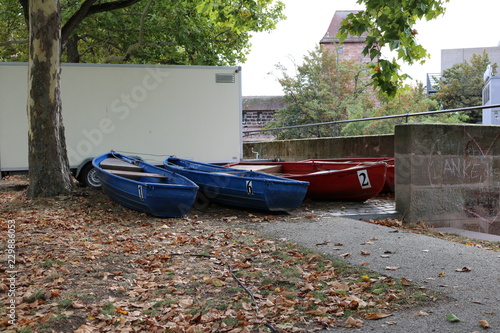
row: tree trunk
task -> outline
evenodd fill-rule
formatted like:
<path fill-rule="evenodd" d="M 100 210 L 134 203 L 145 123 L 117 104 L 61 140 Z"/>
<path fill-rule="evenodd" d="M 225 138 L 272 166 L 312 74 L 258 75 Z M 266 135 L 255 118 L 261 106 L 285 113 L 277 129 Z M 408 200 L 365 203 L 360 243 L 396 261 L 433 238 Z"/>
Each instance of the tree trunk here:
<path fill-rule="evenodd" d="M 72 188 L 72 180 L 66 150 L 62 118 L 60 92 L 60 41 L 61 31 L 60 0 L 29 0 L 29 9 L 30 55 L 28 71 L 28 103 L 27 107 L 29 128 L 28 152 L 29 162 L 29 187 L 28 194 L 29 198 L 50 197 L 69 193 Z"/>

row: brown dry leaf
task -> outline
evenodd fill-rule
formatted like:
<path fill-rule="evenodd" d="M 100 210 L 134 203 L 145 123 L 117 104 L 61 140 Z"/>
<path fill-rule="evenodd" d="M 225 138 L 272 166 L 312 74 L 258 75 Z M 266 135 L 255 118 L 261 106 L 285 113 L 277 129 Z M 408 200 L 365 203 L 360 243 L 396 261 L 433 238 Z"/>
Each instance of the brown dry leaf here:
<path fill-rule="evenodd" d="M 270 307 L 274 306 L 274 304 L 271 300 L 267 299 L 261 303 L 263 306 Z"/>
<path fill-rule="evenodd" d="M 364 323 L 363 322 L 361 319 L 357 319 L 350 316 L 346 321 L 346 327 L 354 327 L 358 328 L 362 327 Z"/>
<path fill-rule="evenodd" d="M 392 314 L 386 313 L 368 313 L 363 317 L 368 320 L 376 320 L 384 318 L 391 316 L 392 316 Z"/>
<path fill-rule="evenodd" d="M 366 251 L 360 251 L 360 254 L 363 255 L 367 256 L 371 254 L 370 252 Z"/>
<path fill-rule="evenodd" d="M 420 311 L 413 314 L 415 316 L 428 316 L 429 314 L 429 313 L 422 311 Z"/>
<path fill-rule="evenodd" d="M 185 298 L 187 299 L 180 299 L 178 303 L 181 307 L 186 308 L 192 305 L 193 303 L 193 299 L 189 298 Z"/>
<path fill-rule="evenodd" d="M 342 257 L 344 258 L 348 258 L 347 257 L 351 256 L 351 253 L 344 253 L 342 254 L 338 255 Z"/>
<path fill-rule="evenodd" d="M 87 307 L 84 304 L 76 302 L 73 302 L 72 304 L 72 308 L 77 309 L 81 309 Z"/>
<path fill-rule="evenodd" d="M 405 286 L 412 286 L 411 282 L 407 279 L 405 278 L 401 278 L 401 284 Z"/>
<path fill-rule="evenodd" d="M 397 300 L 401 299 L 400 298 L 394 294 L 390 294 L 386 299 L 385 301 L 387 302 L 391 302 Z"/>
<path fill-rule="evenodd" d="M 469 267 L 463 266 L 465 267 L 459 268 L 461 269 L 457 269 L 454 271 L 461 272 L 470 272 L 472 269 Z"/>
<path fill-rule="evenodd" d="M 439 277 L 443 277 L 447 274 L 443 271 L 439 273 L 438 276 Z"/>
<path fill-rule="evenodd" d="M 386 269 L 385 270 L 395 271 L 399 269 L 399 267 L 392 266 L 388 266 L 384 268 Z"/>
<path fill-rule="evenodd" d="M 480 320 L 479 323 L 483 328 L 490 328 L 490 326 L 487 320 Z"/>
<path fill-rule="evenodd" d="M 74 333 L 90 333 L 97 332 L 97 329 L 94 327 L 87 325 L 83 325 L 74 331 Z"/>

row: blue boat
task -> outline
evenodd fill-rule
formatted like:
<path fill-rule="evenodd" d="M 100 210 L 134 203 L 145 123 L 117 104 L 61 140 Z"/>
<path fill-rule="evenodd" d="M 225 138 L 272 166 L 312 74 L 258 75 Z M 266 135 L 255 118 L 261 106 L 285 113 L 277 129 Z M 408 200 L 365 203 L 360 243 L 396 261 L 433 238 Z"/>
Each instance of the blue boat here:
<path fill-rule="evenodd" d="M 293 180 L 258 172 L 242 170 L 187 160 L 174 157 L 168 157 L 164 162 L 165 168 L 171 171 L 182 175 L 194 181 L 200 188 L 200 192 L 210 201 L 222 204 L 254 209 L 270 211 L 291 211 L 297 208 L 302 202 L 307 192 L 308 182 Z"/>
<path fill-rule="evenodd" d="M 190 210 L 196 199 L 198 187 L 193 181 L 167 170 L 115 152 L 110 152 L 97 157 L 93 161 L 93 165 L 96 170 L 104 192 L 112 199 L 123 206 L 158 217 L 180 217 L 184 215 Z"/>

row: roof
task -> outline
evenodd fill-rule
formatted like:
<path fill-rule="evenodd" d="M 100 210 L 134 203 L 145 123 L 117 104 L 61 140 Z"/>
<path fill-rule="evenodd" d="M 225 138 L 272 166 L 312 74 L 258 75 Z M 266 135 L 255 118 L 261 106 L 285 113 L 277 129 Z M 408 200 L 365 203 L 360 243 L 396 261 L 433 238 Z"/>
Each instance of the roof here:
<path fill-rule="evenodd" d="M 335 37 L 340 29 L 342 21 L 347 18 L 348 15 L 352 13 L 355 14 L 361 11 L 359 10 L 339 10 L 336 11 L 328 28 L 323 38 L 321 39 L 320 44 L 325 44 L 338 43 L 340 39 Z M 345 39 L 343 43 L 364 43 L 367 35 L 365 32 L 361 37 L 353 36 L 349 36 Z"/>
<path fill-rule="evenodd" d="M 286 107 L 289 103 L 284 102 L 283 96 L 244 96 L 242 102 L 242 109 L 246 111 L 269 111 L 278 110 Z"/>

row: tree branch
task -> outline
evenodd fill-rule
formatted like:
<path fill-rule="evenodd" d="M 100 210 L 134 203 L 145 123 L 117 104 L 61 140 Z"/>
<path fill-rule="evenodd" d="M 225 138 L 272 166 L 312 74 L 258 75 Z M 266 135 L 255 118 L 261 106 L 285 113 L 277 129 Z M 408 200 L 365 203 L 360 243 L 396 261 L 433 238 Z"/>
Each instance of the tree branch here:
<path fill-rule="evenodd" d="M 12 45 L 21 44 L 26 44 L 30 41 L 27 39 L 25 40 L 14 40 L 0 43 L 0 47 L 8 46 Z"/>
<path fill-rule="evenodd" d="M 84 19 L 89 16 L 93 14 L 110 11 L 118 9 L 125 8 L 133 5 L 137 3 L 142 0 L 119 0 L 111 2 L 99 4 L 93 4 L 98 0 L 86 0 L 80 7 L 73 15 L 65 24 L 61 31 L 61 37 L 62 49 L 64 49 L 67 40 L 71 34 Z M 22 1 L 27 1 L 25 0 L 19 0 Z"/>
<path fill-rule="evenodd" d="M 27 0 L 19 0 L 19 2 L 21 6 L 23 9 L 23 13 L 27 26 L 29 26 L 29 1 Z"/>
<path fill-rule="evenodd" d="M 138 49 L 142 47 L 155 46 L 169 45 L 173 46 L 179 44 L 172 42 L 156 42 L 154 43 L 136 43 L 129 46 L 126 52 L 123 56 L 110 56 L 105 59 L 104 59 L 103 63 L 105 63 L 120 62 L 129 60 L 132 55 L 133 52 Z"/>

